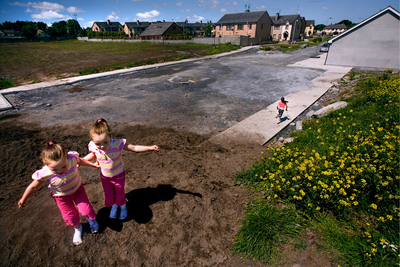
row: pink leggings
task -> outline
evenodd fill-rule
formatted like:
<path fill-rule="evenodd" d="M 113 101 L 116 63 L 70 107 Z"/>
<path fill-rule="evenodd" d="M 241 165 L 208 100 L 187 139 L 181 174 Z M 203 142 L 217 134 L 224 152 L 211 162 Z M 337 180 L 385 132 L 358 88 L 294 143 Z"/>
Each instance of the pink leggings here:
<path fill-rule="evenodd" d="M 89 200 L 83 185 L 81 185 L 77 191 L 69 195 L 63 196 L 53 196 L 61 213 L 64 220 L 66 224 L 71 226 L 76 225 L 80 222 L 79 212 L 85 217 L 87 217 L 90 219 L 96 219 L 96 214 Z"/>
<path fill-rule="evenodd" d="M 114 203 L 118 206 L 122 206 L 125 202 L 125 192 L 124 188 L 125 184 L 125 172 L 123 172 L 119 174 L 110 178 L 103 176 L 102 172 L 100 175 L 102 184 L 105 196 L 105 206 L 107 207 L 111 207 Z"/>

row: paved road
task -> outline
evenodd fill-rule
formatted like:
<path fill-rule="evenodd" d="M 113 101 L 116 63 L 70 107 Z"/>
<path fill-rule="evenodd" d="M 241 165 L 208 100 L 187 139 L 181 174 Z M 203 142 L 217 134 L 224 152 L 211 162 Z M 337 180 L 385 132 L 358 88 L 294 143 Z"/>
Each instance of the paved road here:
<path fill-rule="evenodd" d="M 224 57 L 185 62 L 110 76 L 101 77 L 71 84 L 54 86 L 32 90 L 6 94 L 5 97 L 13 104 L 19 104 L 19 110 L 6 111 L 9 113 L 21 113 L 21 121 L 35 123 L 43 127 L 80 122 L 90 122 L 102 116 L 114 122 L 122 122 L 132 124 L 149 124 L 157 126 L 188 130 L 200 134 L 215 134 L 235 125 L 246 118 L 264 109 L 281 97 L 297 92 L 307 90 L 313 86 L 312 80 L 324 74 L 322 70 L 303 68 L 291 68 L 286 65 L 310 58 L 318 53 L 315 47 L 284 54 L 280 53 L 258 52 L 254 49 L 247 52 Z"/>

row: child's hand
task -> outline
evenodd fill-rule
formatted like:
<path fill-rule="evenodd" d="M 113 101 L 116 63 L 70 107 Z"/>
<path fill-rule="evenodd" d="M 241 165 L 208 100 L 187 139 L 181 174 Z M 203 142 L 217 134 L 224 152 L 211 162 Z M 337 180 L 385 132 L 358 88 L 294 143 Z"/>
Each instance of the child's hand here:
<path fill-rule="evenodd" d="M 153 150 L 158 152 L 159 151 L 159 147 L 155 145 L 151 147 L 152 149 Z"/>
<path fill-rule="evenodd" d="M 18 208 L 24 208 L 26 203 L 26 202 L 21 199 L 18 201 Z"/>
<path fill-rule="evenodd" d="M 96 162 L 95 161 L 94 165 L 96 168 L 100 168 L 101 167 L 99 162 L 97 159 Z"/>

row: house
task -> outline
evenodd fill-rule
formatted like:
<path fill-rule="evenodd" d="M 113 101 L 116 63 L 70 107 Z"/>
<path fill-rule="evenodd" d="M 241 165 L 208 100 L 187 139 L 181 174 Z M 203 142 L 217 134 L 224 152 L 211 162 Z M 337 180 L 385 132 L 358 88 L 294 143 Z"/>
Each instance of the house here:
<path fill-rule="evenodd" d="M 301 21 L 300 32 L 300 38 L 302 39 L 304 36 L 306 26 L 306 22 L 305 17 L 301 17 Z"/>
<path fill-rule="evenodd" d="M 138 20 L 135 22 L 125 22 L 124 27 L 124 33 L 130 37 L 137 36 L 144 32 L 147 27 L 151 25 L 150 24 L 149 22 L 141 22 Z"/>
<path fill-rule="evenodd" d="M 360 67 L 367 67 L 387 69 L 388 68 L 399 69 L 399 46 L 400 12 L 389 6 L 346 31 L 328 41 L 330 45 L 325 64 L 330 65 L 334 65 Z"/>
<path fill-rule="evenodd" d="M 140 36 L 142 40 L 163 39 L 164 39 L 169 35 L 183 34 L 183 32 L 181 28 L 174 22 L 158 22 L 154 23 L 150 23 L 152 24 L 146 28 L 146 29 Z"/>
<path fill-rule="evenodd" d="M 315 20 L 306 20 L 306 25 L 304 35 L 307 36 L 312 36 L 314 32 L 315 22 Z"/>
<path fill-rule="evenodd" d="M 177 22 L 177 25 L 182 29 L 183 33 L 183 34 L 187 34 L 193 36 L 204 36 L 205 34 L 204 30 L 207 24 L 208 23 L 203 23 L 202 21 L 194 23 L 188 23 L 187 19 L 185 22 Z"/>
<path fill-rule="evenodd" d="M 326 26 L 323 30 L 323 35 L 336 35 L 341 33 L 347 30 L 349 28 L 344 24 L 338 24 L 332 25 L 333 24 Z"/>
<path fill-rule="evenodd" d="M 92 31 L 103 32 L 120 32 L 124 30 L 123 26 L 118 22 L 112 22 L 109 20 L 106 21 L 108 22 L 94 22 L 92 27 Z"/>
<path fill-rule="evenodd" d="M 300 15 L 296 14 L 297 15 L 281 15 L 277 12 L 276 15 L 270 19 L 272 19 L 272 24 L 271 31 L 272 39 L 276 41 L 296 40 L 300 39 L 300 34 L 304 34 L 301 31 L 302 25 L 302 21 Z"/>
<path fill-rule="evenodd" d="M 214 36 L 219 37 L 232 35 L 241 36 L 247 36 L 253 38 L 257 37 L 263 40 L 267 40 L 270 35 L 271 26 L 272 22 L 270 17 L 267 11 L 261 11 L 251 12 L 247 10 L 243 13 L 225 14 L 214 26 Z"/>

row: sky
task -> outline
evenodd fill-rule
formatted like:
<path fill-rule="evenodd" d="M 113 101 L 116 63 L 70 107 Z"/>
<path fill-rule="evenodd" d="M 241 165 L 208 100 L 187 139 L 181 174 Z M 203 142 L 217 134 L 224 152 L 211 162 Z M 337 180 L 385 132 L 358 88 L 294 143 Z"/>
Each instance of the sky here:
<path fill-rule="evenodd" d="M 399 0 L 277 0 L 273 1 L 269 0 L 53 0 L 41 2 L 4 0 L 0 0 L 0 23 L 7 21 L 28 21 L 43 22 L 49 25 L 62 20 L 76 19 L 82 28 L 92 27 L 93 22 L 109 21 L 120 22 L 123 26 L 125 22 L 146 21 L 150 22 L 159 21 L 169 21 L 182 22 L 186 20 L 191 23 L 198 22 L 217 22 L 224 14 L 241 13 L 249 8 L 251 12 L 258 11 L 267 11 L 271 17 L 278 13 L 285 15 L 299 14 L 307 20 L 314 20 L 316 24 L 334 24 L 344 20 L 349 20 L 357 24 L 390 5 L 399 11 Z"/>

